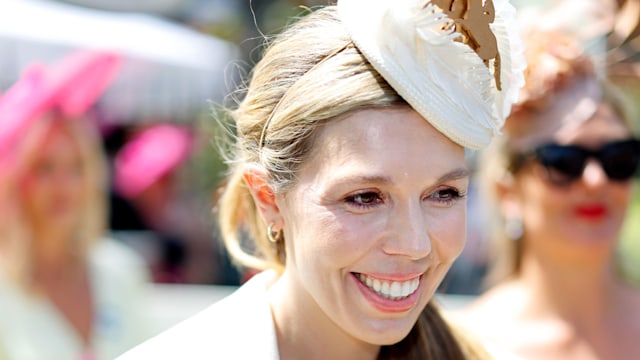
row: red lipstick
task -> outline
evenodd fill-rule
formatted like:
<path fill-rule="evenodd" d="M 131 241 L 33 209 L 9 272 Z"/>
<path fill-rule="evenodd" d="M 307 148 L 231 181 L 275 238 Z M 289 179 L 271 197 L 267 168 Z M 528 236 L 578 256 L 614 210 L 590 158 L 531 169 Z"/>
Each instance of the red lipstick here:
<path fill-rule="evenodd" d="M 596 220 L 602 218 L 607 215 L 607 209 L 604 205 L 598 204 L 592 204 L 588 205 L 582 205 L 575 208 L 575 214 L 583 218 L 592 220 Z"/>

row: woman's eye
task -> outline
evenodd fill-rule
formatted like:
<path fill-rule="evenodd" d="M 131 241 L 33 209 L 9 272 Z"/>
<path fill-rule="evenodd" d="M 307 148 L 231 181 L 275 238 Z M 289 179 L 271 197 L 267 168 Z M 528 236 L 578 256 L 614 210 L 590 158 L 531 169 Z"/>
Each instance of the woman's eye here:
<path fill-rule="evenodd" d="M 456 189 L 452 188 L 448 188 L 446 189 L 442 189 L 432 193 L 429 197 L 430 200 L 433 200 L 440 204 L 447 206 L 451 206 L 457 201 L 467 196 Z"/>
<path fill-rule="evenodd" d="M 382 203 L 382 197 L 379 193 L 373 192 L 365 192 L 349 196 L 345 199 L 347 203 L 360 208 L 365 208 L 372 207 L 381 203 Z"/>

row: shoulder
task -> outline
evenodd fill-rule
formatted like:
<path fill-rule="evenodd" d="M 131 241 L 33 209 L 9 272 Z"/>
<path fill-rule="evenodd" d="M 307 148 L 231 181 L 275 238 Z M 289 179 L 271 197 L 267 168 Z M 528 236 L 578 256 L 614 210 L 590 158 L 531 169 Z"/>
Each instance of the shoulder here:
<path fill-rule="evenodd" d="M 27 314 L 33 314 L 34 306 L 33 300 L 29 294 L 25 289 L 6 278 L 4 273 L 0 272 L 0 320 L 0 343 L 5 340 L 6 335 L 2 335 L 7 331 L 11 331 L 12 325 L 16 325 L 20 328 L 25 326 L 23 319 Z"/>
<path fill-rule="evenodd" d="M 521 285 L 514 283 L 506 283 L 497 286 L 484 293 L 457 313 L 460 320 L 467 325 L 474 324 L 481 326 L 485 328 L 494 324 L 511 321 L 521 309 L 521 307 L 525 302 L 528 295 L 527 291 Z"/>
<path fill-rule="evenodd" d="M 520 342 L 523 329 L 522 316 L 528 295 L 527 290 L 514 283 L 505 283 L 490 290 L 462 309 L 452 313 L 458 324 L 482 340 L 490 343 L 506 345 Z"/>
<path fill-rule="evenodd" d="M 150 359 L 169 359 L 186 358 L 190 359 L 231 358 L 278 359 L 276 334 L 266 293 L 267 286 L 273 273 L 265 272 L 257 275 L 231 295 L 181 323 L 133 349 L 122 356 L 117 360 Z"/>
<path fill-rule="evenodd" d="M 43 309 L 41 298 L 37 293 L 29 289 L 25 284 L 21 284 L 9 278 L 5 272 L 0 269 L 0 330 L 0 341 L 4 340 L 1 332 L 5 330 L 11 331 L 14 328 L 28 328 L 31 324 L 25 323 L 24 319 L 31 317 L 38 319 L 35 313 Z"/>
<path fill-rule="evenodd" d="M 471 330 L 461 319 L 459 312 L 443 311 L 442 315 L 455 335 L 465 352 L 467 358 L 474 359 L 516 360 L 523 360 L 502 345 L 491 340 L 488 340 L 484 333 L 477 333 L 477 329 Z"/>
<path fill-rule="evenodd" d="M 483 343 L 484 347 L 491 357 L 492 359 L 497 360 L 525 360 L 514 353 L 507 350 L 492 343 Z"/>

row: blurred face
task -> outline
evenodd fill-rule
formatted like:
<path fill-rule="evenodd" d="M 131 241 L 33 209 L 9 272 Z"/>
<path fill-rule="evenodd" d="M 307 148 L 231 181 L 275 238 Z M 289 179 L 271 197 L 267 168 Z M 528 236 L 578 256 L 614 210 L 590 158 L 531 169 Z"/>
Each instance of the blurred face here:
<path fill-rule="evenodd" d="M 282 278 L 289 292 L 317 329 L 349 336 L 363 343 L 379 345 L 396 343 L 407 335 L 453 261 L 462 250 L 465 239 L 466 203 L 468 176 L 463 149 L 438 132 L 414 111 L 407 107 L 397 107 L 389 109 L 365 109 L 331 122 L 324 127 L 314 146 L 315 151 L 300 171 L 296 185 L 283 195 L 276 195 L 276 201 L 283 219 L 287 262 Z"/>
<path fill-rule="evenodd" d="M 601 164 L 591 156 L 586 162 L 584 169 L 575 180 L 569 181 L 560 173 L 546 170 L 539 162 L 532 161 L 518 173 L 515 188 L 515 198 L 521 210 L 525 231 L 525 239 L 526 247 L 536 253 L 568 263 L 610 259 L 614 251 L 631 194 L 631 181 L 612 180 L 608 177 Z M 556 131 L 551 141 L 561 145 L 576 145 L 589 150 L 602 149 L 604 144 L 628 138 L 632 135 L 609 104 L 600 104 L 593 116 L 578 126 Z"/>
<path fill-rule="evenodd" d="M 66 233 L 67 236 L 77 225 L 81 216 L 83 195 L 84 177 L 83 168 L 78 146 L 69 134 L 60 125 L 54 125 L 47 134 L 26 174 L 23 179 L 21 192 L 24 208 L 30 221 L 39 232 L 55 234 Z"/>

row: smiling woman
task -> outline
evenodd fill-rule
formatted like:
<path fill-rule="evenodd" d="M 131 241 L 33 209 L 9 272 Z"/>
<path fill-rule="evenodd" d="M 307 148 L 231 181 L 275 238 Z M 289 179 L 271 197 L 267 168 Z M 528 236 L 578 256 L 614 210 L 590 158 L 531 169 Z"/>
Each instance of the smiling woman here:
<path fill-rule="evenodd" d="M 432 301 L 434 291 L 465 244 L 466 191 L 470 175 L 465 162 L 465 148 L 483 148 L 497 132 L 521 82 L 521 53 L 508 25 L 514 11 L 506 1 L 495 1 L 494 26 L 501 64 L 493 57 L 481 58 L 470 36 L 479 33 L 458 29 L 463 20 L 448 15 L 451 6 L 464 16 L 475 1 L 438 2 L 405 0 L 399 2 L 343 0 L 309 14 L 272 41 L 254 71 L 245 97 L 231 114 L 237 126 L 235 151 L 230 162 L 232 167 L 219 204 L 220 227 L 228 250 L 241 265 L 264 270 L 228 298 L 123 356 L 122 359 L 168 358 L 317 359 L 480 359 L 488 357 L 485 350 L 447 324 Z"/>
<path fill-rule="evenodd" d="M 285 245 L 286 269 L 271 291 L 273 298 L 272 310 L 276 323 L 288 324 L 288 317 L 304 319 L 316 324 L 314 332 L 323 327 L 336 343 L 341 338 L 364 343 L 374 355 L 378 350 L 376 344 L 393 344 L 404 338 L 433 294 L 449 266 L 462 249 L 464 242 L 465 202 L 463 197 L 468 181 L 467 177 L 438 181 L 441 176 L 465 167 L 464 150 L 426 123 L 417 113 L 405 105 L 390 108 L 360 110 L 327 124 L 315 140 L 313 147 L 317 149 L 299 170 L 296 185 L 283 196 L 264 198 L 258 194 L 263 177 L 258 171 L 245 175 L 266 221 L 283 230 L 284 239 L 296 239 Z M 296 294 L 312 295 L 315 307 L 301 306 L 305 301 Z M 418 155 L 431 152 L 437 161 L 419 161 Z M 306 337 L 311 335 L 299 331 L 294 335 Z"/>

